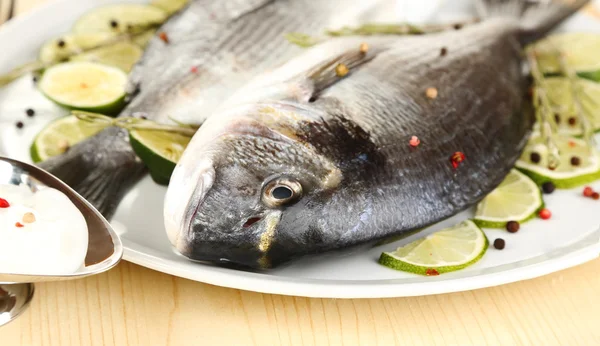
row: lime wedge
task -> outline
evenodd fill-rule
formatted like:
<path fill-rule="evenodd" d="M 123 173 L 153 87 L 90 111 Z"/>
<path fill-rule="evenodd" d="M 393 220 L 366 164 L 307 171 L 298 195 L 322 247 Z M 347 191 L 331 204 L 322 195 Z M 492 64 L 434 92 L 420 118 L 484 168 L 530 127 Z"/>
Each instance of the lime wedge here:
<path fill-rule="evenodd" d="M 82 34 L 67 34 L 53 39 L 45 43 L 42 47 L 39 54 L 39 59 L 41 62 L 48 63 L 59 62 L 74 54 L 78 54 L 84 50 L 97 46 L 111 37 L 111 34 L 107 33 L 84 33 Z"/>
<path fill-rule="evenodd" d="M 558 132 L 566 135 L 577 136 L 582 134 L 581 125 L 577 116 L 570 88 L 570 84 L 566 78 L 558 77 L 546 78 L 547 92 L 551 105 L 555 111 L 555 115 L 557 116 Z M 600 130 L 600 84 L 584 79 L 577 79 L 580 103 L 583 109 L 584 114 L 590 122 L 595 131 Z"/>
<path fill-rule="evenodd" d="M 116 67 L 126 72 L 129 72 L 135 63 L 141 58 L 143 51 L 140 47 L 134 44 L 126 42 L 120 42 L 109 46 L 100 48 L 94 49 L 86 53 L 80 54 L 70 59 L 72 61 L 90 61 L 112 66 Z"/>
<path fill-rule="evenodd" d="M 40 90 L 50 99 L 58 104 L 71 109 L 77 109 L 106 114 L 115 114 L 124 106 L 125 86 L 127 82 L 127 75 L 118 68 L 90 62 L 69 62 L 56 65 L 46 70 L 39 84 Z"/>
<path fill-rule="evenodd" d="M 560 63 L 556 54 L 557 49 L 562 53 L 567 64 L 576 71 L 582 77 L 598 81 L 600 81 L 600 35 L 592 33 L 584 33 L 573 32 L 552 35 L 541 41 L 535 45 L 538 59 L 538 63 L 543 72 L 548 74 L 552 74 L 560 72 Z"/>
<path fill-rule="evenodd" d="M 130 140 L 132 147 L 138 156 L 145 164 L 149 170 L 151 176 L 156 183 L 163 185 L 168 185 L 170 178 L 175 167 L 192 137 L 170 132 L 146 130 L 134 130 L 130 132 Z"/>
<path fill-rule="evenodd" d="M 548 151 L 540 135 L 536 133 L 532 135 L 522 155 L 515 166 L 530 177 L 539 185 L 548 182 L 552 182 L 556 188 L 568 189 L 589 183 L 600 178 L 600 153 L 595 149 L 588 146 L 586 142 L 580 139 L 566 136 L 556 135 L 554 140 L 559 150 L 560 165 L 555 169 L 551 171 L 548 167 Z M 541 159 L 537 163 L 532 161 L 532 153 L 538 154 Z M 576 158 L 578 165 L 572 165 L 572 158 Z"/>
<path fill-rule="evenodd" d="M 166 12 L 157 7 L 143 4 L 115 4 L 99 7 L 88 12 L 78 19 L 73 28 L 73 33 L 101 33 L 103 32 L 116 34 L 123 33 L 127 31 L 128 26 L 137 26 L 151 24 L 159 24 L 165 21 L 168 16 Z"/>
<path fill-rule="evenodd" d="M 482 227 L 497 228 L 501 228 L 505 227 L 508 221 L 517 221 L 522 223 L 534 217 L 539 209 L 543 207 L 543 202 L 540 190 L 536 183 L 522 173 L 513 169 L 505 178 L 500 185 L 483 199 L 477 206 L 474 222 Z"/>
<path fill-rule="evenodd" d="M 478 261 L 486 252 L 489 242 L 482 230 L 471 219 L 439 231 L 410 243 L 392 252 L 382 252 L 378 263 L 393 269 L 424 275 L 435 275 L 462 269 Z"/>
<path fill-rule="evenodd" d="M 189 0 L 154 0 L 150 2 L 150 4 L 159 8 L 170 14 L 177 12 L 183 8 L 183 7 L 189 3 Z"/>
<path fill-rule="evenodd" d="M 61 154 L 65 152 L 70 147 L 100 132 L 104 127 L 91 124 L 91 123 L 78 120 L 75 116 L 70 115 L 58 119 L 52 122 L 43 129 L 36 137 L 30 149 L 31 158 L 36 163 Z"/>

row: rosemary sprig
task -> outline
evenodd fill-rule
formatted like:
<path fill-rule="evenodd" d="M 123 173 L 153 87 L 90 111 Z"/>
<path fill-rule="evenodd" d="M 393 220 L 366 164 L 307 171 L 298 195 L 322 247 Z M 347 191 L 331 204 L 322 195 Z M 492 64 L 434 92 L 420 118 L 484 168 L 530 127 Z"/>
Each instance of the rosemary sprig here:
<path fill-rule="evenodd" d="M 564 54 L 555 48 L 556 53 L 560 65 L 561 71 L 566 77 L 569 83 L 569 87 L 575 110 L 575 112 L 580 124 L 584 138 L 589 145 L 590 148 L 595 146 L 595 140 L 593 135 L 594 131 L 590 122 L 583 109 L 580 96 L 582 93 L 576 72 L 568 65 Z"/>
<path fill-rule="evenodd" d="M 71 113 L 79 119 L 79 120 L 89 122 L 98 126 L 109 127 L 118 127 L 126 129 L 130 131 L 133 130 L 144 130 L 170 132 L 177 133 L 186 136 L 192 137 L 196 132 L 198 128 L 190 125 L 180 126 L 182 125 L 170 125 L 160 124 L 150 120 L 131 117 L 123 117 L 113 118 L 102 114 L 76 110 Z"/>
<path fill-rule="evenodd" d="M 538 65 L 535 51 L 533 47 L 528 47 L 525 51 L 526 57 L 529 63 L 531 69 L 531 73 L 534 80 L 533 101 L 537 121 L 540 125 L 541 134 L 549 153 L 548 160 L 548 167 L 552 169 L 556 168 L 560 163 L 559 152 L 555 142 L 553 136 L 557 129 L 556 123 L 553 117 L 553 112 L 550 101 L 546 92 L 548 88 L 545 82 L 545 79 Z"/>
<path fill-rule="evenodd" d="M 479 19 L 473 19 L 468 21 L 446 24 L 437 24 L 420 26 L 407 23 L 392 24 L 374 23 L 369 23 L 356 27 L 343 27 L 337 30 L 326 30 L 323 37 L 312 36 L 302 33 L 289 33 L 285 34 L 286 39 L 291 43 L 303 47 L 310 47 L 316 44 L 323 42 L 331 37 L 350 36 L 390 35 L 419 35 L 450 30 L 453 29 L 458 29 L 466 25 L 476 23 Z"/>

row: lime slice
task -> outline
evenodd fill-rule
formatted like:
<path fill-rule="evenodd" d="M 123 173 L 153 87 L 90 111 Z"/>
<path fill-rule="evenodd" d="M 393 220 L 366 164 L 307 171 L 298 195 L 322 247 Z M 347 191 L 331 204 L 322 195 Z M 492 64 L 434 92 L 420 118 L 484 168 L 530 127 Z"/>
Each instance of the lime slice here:
<path fill-rule="evenodd" d="M 168 17 L 167 13 L 159 8 L 154 6 L 142 4 L 115 4 L 111 5 L 102 6 L 88 12 L 78 19 L 73 28 L 73 33 L 100 33 L 104 32 L 116 34 L 123 33 L 127 31 L 128 26 L 138 26 L 156 23 L 157 24 L 163 23 Z"/>
<path fill-rule="evenodd" d="M 120 42 L 109 46 L 100 48 L 94 49 L 86 53 L 80 54 L 70 59 L 72 61 L 90 61 L 113 66 L 118 68 L 126 72 L 129 72 L 135 63 L 141 58 L 143 51 L 140 47 L 134 44 L 126 42 Z"/>
<path fill-rule="evenodd" d="M 79 121 L 75 116 L 70 115 L 65 117 L 60 118 L 52 122 L 43 129 L 36 137 L 30 149 L 32 160 L 36 163 L 61 154 L 65 152 L 70 147 L 100 132 L 105 127 L 101 126 L 96 126 L 88 122 Z"/>
<path fill-rule="evenodd" d="M 498 187 L 489 194 L 478 204 L 475 215 L 474 222 L 482 227 L 499 228 L 505 227 L 508 221 L 516 221 L 522 223 L 534 217 L 537 211 L 543 207 L 543 202 L 540 190 L 536 183 L 522 173 L 513 169 L 509 173 Z"/>
<path fill-rule="evenodd" d="M 78 54 L 84 50 L 97 46 L 111 37 L 111 34 L 107 33 L 85 33 L 83 34 L 68 34 L 53 39 L 45 43 L 42 47 L 39 54 L 39 59 L 41 62 L 48 63 L 59 62 L 74 54 Z"/>
<path fill-rule="evenodd" d="M 149 30 L 145 32 L 135 36 L 132 38 L 132 42 L 142 48 L 145 48 L 146 46 L 155 35 L 157 30 Z"/>
<path fill-rule="evenodd" d="M 115 114 L 124 106 L 125 88 L 128 76 L 118 68 L 90 62 L 69 62 L 56 65 L 46 70 L 39 84 L 40 90 L 50 99 L 58 104 L 71 109 L 76 109 L 108 114 Z"/>
<path fill-rule="evenodd" d="M 582 134 L 581 125 L 577 116 L 570 88 L 570 84 L 566 78 L 558 77 L 546 78 L 547 92 L 551 105 L 556 111 L 555 113 L 558 117 L 558 132 L 565 135 L 577 136 Z M 587 117 L 595 131 L 600 130 L 600 84 L 583 79 L 578 79 L 579 97 L 584 114 Z"/>
<path fill-rule="evenodd" d="M 600 178 L 600 153 L 595 149 L 588 146 L 586 142 L 580 139 L 561 135 L 555 136 L 554 140 L 559 150 L 560 165 L 554 170 L 548 169 L 548 151 L 540 135 L 536 133 L 532 135 L 522 155 L 515 166 L 530 177 L 539 185 L 548 182 L 552 182 L 556 188 L 568 189 L 589 183 Z M 540 157 L 539 163 L 532 162 L 532 153 L 537 153 Z M 570 162 L 574 156 L 579 160 L 579 165 L 575 166 Z"/>
<path fill-rule="evenodd" d="M 135 130 L 130 132 L 130 140 L 132 147 L 138 156 L 145 164 L 148 168 L 151 176 L 156 183 L 163 185 L 168 185 L 170 178 L 175 167 L 192 137 L 170 132 L 146 130 Z"/>
<path fill-rule="evenodd" d="M 379 263 L 393 269 L 424 275 L 435 275 L 462 269 L 476 262 L 485 254 L 489 243 L 483 231 L 470 219 L 454 226 L 439 231 L 410 243 L 392 252 L 383 252 L 380 257 Z"/>
<path fill-rule="evenodd" d="M 189 0 L 154 0 L 150 2 L 150 4 L 159 8 L 170 14 L 177 12 L 183 8 L 183 7 L 189 3 Z"/>
<path fill-rule="evenodd" d="M 592 33 L 582 33 L 573 32 L 552 35 L 541 41 L 535 45 L 538 59 L 538 64 L 544 73 L 553 74 L 561 71 L 559 61 L 556 52 L 557 50 L 561 52 L 565 58 L 566 63 L 574 69 L 580 76 L 600 82 L 600 35 Z"/>

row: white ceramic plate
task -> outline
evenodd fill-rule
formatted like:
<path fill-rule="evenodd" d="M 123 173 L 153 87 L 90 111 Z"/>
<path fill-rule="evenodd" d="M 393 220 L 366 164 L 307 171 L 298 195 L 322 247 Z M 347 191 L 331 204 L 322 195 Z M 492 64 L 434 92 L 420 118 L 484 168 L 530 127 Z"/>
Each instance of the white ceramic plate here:
<path fill-rule="evenodd" d="M 374 248 L 368 247 L 307 258 L 268 272 L 245 272 L 192 262 L 174 252 L 163 229 L 162 207 L 165 188 L 156 185 L 147 177 L 129 193 L 120 206 L 113 223 L 123 240 L 126 260 L 163 272 L 211 284 L 261 292 L 314 297 L 335 297 L 340 298 L 413 296 L 466 290 L 502 284 L 535 277 L 583 263 L 597 257 L 600 251 L 600 203 L 581 197 L 581 189 L 557 192 L 545 198 L 554 215 L 551 221 L 534 220 L 528 223 L 516 234 L 510 234 L 502 230 L 484 230 L 491 241 L 500 236 L 507 241 L 506 250 L 500 251 L 490 248 L 482 260 L 465 270 L 435 277 L 423 277 L 396 271 L 381 266 L 376 262 L 381 251 L 388 251 L 416 238 L 470 216 L 472 212 L 465 212 L 404 240 Z M 120 1 L 78 0 L 65 0 L 52 3 L 17 19 L 0 28 L 0 40 L 4 48 L 0 58 L 0 72 L 4 72 L 17 65 L 35 58 L 38 49 L 44 41 L 67 31 L 76 18 L 87 10 L 104 3 Z M 28 76 L 0 91 L 0 154 L 29 162 L 29 146 L 36 133 L 49 121 L 66 113 L 39 94 Z M 581 14 L 564 25 L 568 29 L 600 30 L 600 24 L 587 15 Z M 35 108 L 37 115 L 32 119 L 25 117 L 24 109 Z M 25 122 L 24 130 L 16 130 L 15 123 L 20 120 Z M 448 18 L 458 18 L 444 10 Z M 594 186 L 600 190 L 600 182 Z"/>

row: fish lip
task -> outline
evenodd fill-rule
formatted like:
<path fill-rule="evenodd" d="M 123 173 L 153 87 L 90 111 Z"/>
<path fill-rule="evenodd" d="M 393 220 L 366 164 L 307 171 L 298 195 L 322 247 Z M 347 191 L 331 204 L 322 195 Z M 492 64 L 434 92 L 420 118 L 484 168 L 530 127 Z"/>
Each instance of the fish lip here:
<path fill-rule="evenodd" d="M 211 164 L 208 168 L 201 171 L 198 180 L 187 206 L 185 214 L 182 221 L 182 229 L 184 230 L 186 238 L 189 239 L 193 236 L 192 231 L 192 222 L 195 215 L 197 214 L 214 182 L 215 175 L 215 171 Z M 195 204 L 195 208 L 191 208 L 189 207 Z"/>

